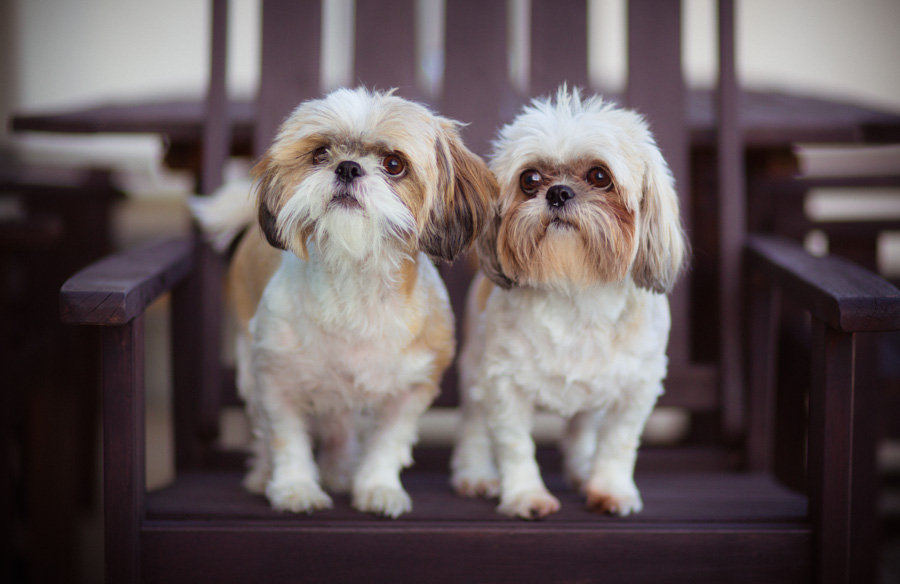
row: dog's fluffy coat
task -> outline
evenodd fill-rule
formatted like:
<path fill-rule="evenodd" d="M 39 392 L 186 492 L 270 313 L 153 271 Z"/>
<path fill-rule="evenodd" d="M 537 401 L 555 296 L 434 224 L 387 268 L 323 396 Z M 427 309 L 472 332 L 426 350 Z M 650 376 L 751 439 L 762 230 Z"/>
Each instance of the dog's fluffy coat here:
<path fill-rule="evenodd" d="M 464 416 L 452 461 L 452 484 L 462 495 L 500 496 L 499 512 L 526 518 L 542 517 L 557 510 L 560 502 L 544 487 L 536 462 L 530 433 L 534 407 L 543 407 L 569 418 L 561 447 L 568 480 L 586 494 L 589 508 L 622 515 L 641 510 L 642 501 L 632 476 L 641 431 L 663 387 L 670 318 L 667 296 L 682 269 L 687 253 L 672 176 L 643 119 L 637 114 L 563 88 L 551 99 L 533 101 L 514 121 L 500 130 L 490 165 L 501 185 L 494 219 L 477 243 L 482 272 L 470 289 L 466 320 L 466 339 L 460 358 Z"/>
<path fill-rule="evenodd" d="M 451 260 L 471 243 L 484 224 L 496 183 L 484 163 L 463 146 L 454 122 L 435 115 L 422 106 L 387 93 L 341 89 L 321 99 L 302 103 L 282 125 L 273 145 L 255 167 L 258 225 L 239 242 L 228 276 L 228 298 L 239 325 L 236 352 L 239 391 L 245 401 L 255 434 L 254 456 L 244 484 L 251 491 L 265 493 L 274 508 L 307 512 L 331 506 L 327 492 L 351 491 L 353 505 L 360 510 L 395 517 L 411 509 L 411 501 L 400 483 L 399 471 L 410 464 L 418 417 L 436 396 L 441 375 L 454 356 L 454 325 L 446 291 L 431 258 Z M 228 194 L 193 204 L 200 222 L 221 233 L 246 220 L 247 213 L 228 201 Z M 318 461 L 314 456 L 314 442 L 318 442 Z"/>

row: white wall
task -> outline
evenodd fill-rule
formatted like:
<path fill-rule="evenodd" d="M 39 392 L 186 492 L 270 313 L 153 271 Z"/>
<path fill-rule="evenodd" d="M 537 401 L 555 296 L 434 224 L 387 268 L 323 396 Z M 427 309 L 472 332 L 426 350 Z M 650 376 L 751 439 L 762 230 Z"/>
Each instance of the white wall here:
<path fill-rule="evenodd" d="M 0 0 L 0 50 L 4 51 L 0 73 L 0 115 L 15 110 L 38 110 L 166 96 L 201 96 L 204 87 L 208 54 L 208 2 L 199 0 Z M 738 0 L 738 52 L 740 77 L 746 87 L 774 88 L 833 96 L 900 112 L 900 0 Z M 592 79 L 614 90 L 624 85 L 624 0 L 591 0 L 595 41 L 592 45 Z M 235 95 L 250 95 L 258 77 L 258 0 L 231 0 L 230 88 Z M 685 71 L 690 84 L 708 85 L 715 69 L 714 53 L 715 31 L 714 0 L 685 0 Z M 17 150 L 50 151 L 54 156 L 74 142 L 78 151 L 103 158 L 122 152 L 122 140 L 106 151 L 95 138 L 86 142 L 70 138 L 55 142 L 46 137 L 11 137 L 0 134 L 0 140 Z M 154 156 L 159 157 L 159 147 L 153 147 Z M 142 152 L 149 152 L 145 139 Z"/>

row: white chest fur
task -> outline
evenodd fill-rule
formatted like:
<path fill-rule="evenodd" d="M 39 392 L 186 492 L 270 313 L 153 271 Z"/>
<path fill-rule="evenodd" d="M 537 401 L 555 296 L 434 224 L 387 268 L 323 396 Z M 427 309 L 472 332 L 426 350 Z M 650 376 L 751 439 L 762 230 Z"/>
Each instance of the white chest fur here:
<path fill-rule="evenodd" d="M 509 291 L 494 289 L 478 325 L 485 341 L 478 376 L 482 383 L 503 386 L 523 393 L 538 405 L 564 415 L 588 408 L 605 408 L 627 399 L 630 391 L 647 391 L 647 387 L 656 387 L 665 376 L 667 364 L 665 353 L 670 325 L 668 302 L 665 296 L 654 294 L 638 288 L 631 281 L 574 291 L 540 290 L 522 288 Z"/>
<path fill-rule="evenodd" d="M 251 325 L 254 368 L 281 379 L 277 386 L 293 388 L 293 400 L 299 407 L 318 411 L 336 408 L 359 409 L 428 380 L 435 366 L 433 352 L 415 344 L 425 316 L 436 298 L 449 314 L 449 303 L 435 267 L 423 254 L 418 257 L 416 283 L 409 294 L 400 293 L 401 282 L 386 276 L 391 271 L 378 266 L 360 266 L 340 272 L 326 269 L 315 257 L 315 250 L 310 250 L 310 261 L 304 261 L 288 253 L 267 287 Z"/>

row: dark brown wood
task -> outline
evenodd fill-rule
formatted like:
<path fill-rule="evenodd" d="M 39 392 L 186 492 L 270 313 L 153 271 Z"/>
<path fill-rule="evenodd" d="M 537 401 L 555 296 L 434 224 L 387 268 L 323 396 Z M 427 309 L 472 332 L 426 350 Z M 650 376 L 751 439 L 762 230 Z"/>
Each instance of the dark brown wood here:
<path fill-rule="evenodd" d="M 736 528 L 747 525 L 790 525 L 802 529 L 807 511 L 805 497 L 781 487 L 769 475 L 719 471 L 639 471 L 635 478 L 644 498 L 645 510 L 639 515 L 623 518 L 609 517 L 592 513 L 587 509 L 582 495 L 567 486 L 557 465 L 556 469 L 544 469 L 544 478 L 551 491 L 561 499 L 561 510 L 543 521 L 543 525 L 577 527 L 585 530 L 615 528 L 642 531 L 668 523 L 707 523 L 730 524 Z M 384 526 L 384 521 L 374 516 L 358 513 L 350 507 L 348 496 L 336 496 L 334 509 L 315 513 L 311 516 L 282 513 L 271 508 L 264 497 L 247 493 L 241 486 L 242 472 L 238 470 L 183 472 L 171 486 L 148 495 L 147 514 L 148 520 L 237 521 L 270 521 L 302 527 L 329 525 Z M 458 497 L 451 491 L 444 466 L 434 470 L 406 471 L 401 477 L 413 500 L 413 511 L 390 523 L 399 528 L 436 522 L 478 522 L 504 525 L 511 531 L 532 529 L 529 523 L 503 517 L 495 512 L 496 501 Z"/>
<path fill-rule="evenodd" d="M 216 529 L 204 523 L 187 523 L 177 531 L 163 524 L 150 523 L 144 533 L 148 553 L 160 561 L 143 565 L 146 582 L 194 582 L 205 577 L 217 582 L 246 582 L 261 578 L 269 582 L 296 582 L 299 574 L 307 582 L 525 582 L 530 581 L 656 583 L 664 573 L 666 582 L 808 583 L 806 553 L 810 541 L 804 530 L 784 530 L 776 540 L 769 539 L 770 529 L 763 526 L 739 530 L 706 526 L 686 531 L 683 526 L 669 526 L 640 533 L 613 529 L 593 531 L 549 529 L 539 522 L 526 531 L 512 531 L 499 525 L 449 526 L 439 529 L 424 526 L 399 529 L 383 522 L 380 528 L 314 529 L 306 531 L 290 525 L 254 525 L 249 532 Z M 264 558 L 279 558 L 277 564 Z"/>
<path fill-rule="evenodd" d="M 833 328 L 848 332 L 875 332 L 881 330 L 896 330 L 900 325 L 900 291 L 881 278 L 845 260 L 834 256 L 820 257 L 811 256 L 800 245 L 782 238 L 755 235 L 748 238 L 747 258 L 779 286 L 784 293 L 807 308 L 813 317 L 823 321 Z"/>
<path fill-rule="evenodd" d="M 381 90 L 397 88 L 399 95 L 412 99 L 420 99 L 420 92 L 416 86 L 415 74 L 417 57 L 415 32 L 416 2 L 412 0 L 367 0 L 356 5 L 355 73 L 353 83 Z"/>
<path fill-rule="evenodd" d="M 563 82 L 567 83 L 569 88 L 578 87 L 588 90 L 587 5 L 586 0 L 531 0 L 530 63 L 530 92 L 535 95 L 543 95 L 552 94 Z"/>
<path fill-rule="evenodd" d="M 501 2 L 485 2 L 478 0 L 454 0 L 446 5 L 446 51 L 443 95 L 440 99 L 440 111 L 445 115 L 471 125 L 462 128 L 462 134 L 469 148 L 481 155 L 489 153 L 489 143 L 499 126 L 512 120 L 522 102 L 513 92 L 509 84 L 507 66 L 507 38 L 509 34 L 505 4 Z"/>
<path fill-rule="evenodd" d="M 741 276 L 741 247 L 745 238 L 746 224 L 744 201 L 743 143 L 737 104 L 738 94 L 735 57 L 735 10 L 733 0 L 720 0 L 718 4 L 719 58 L 719 80 L 717 105 L 718 121 L 717 150 L 719 189 L 719 280 L 721 343 L 720 368 L 724 432 L 729 439 L 736 440 L 743 434 L 745 419 L 742 363 L 743 349 L 742 296 L 743 284 Z"/>
<path fill-rule="evenodd" d="M 173 291 L 171 309 L 171 355 L 173 370 L 173 411 L 175 435 L 175 452 L 176 470 L 194 468 L 203 464 L 212 440 L 218 435 L 219 413 L 223 398 L 221 390 L 223 373 L 220 361 L 221 316 L 223 263 L 221 258 L 206 245 L 200 242 L 199 237 L 192 249 L 196 269 Z"/>
<path fill-rule="evenodd" d="M 174 239 L 149 243 L 116 255 L 110 256 L 89 266 L 76 274 L 65 283 L 60 293 L 61 319 L 70 324 L 120 325 L 128 322 L 142 313 L 150 303 L 186 276 L 194 266 L 193 241 Z"/>
<path fill-rule="evenodd" d="M 439 267 L 441 276 L 448 288 L 448 293 L 454 315 L 464 314 L 468 288 L 475 271 L 474 264 L 476 260 L 474 256 L 467 254 L 451 263 L 442 262 Z M 455 332 L 458 350 L 453 362 L 445 372 L 442 380 L 440 393 L 432 405 L 439 407 L 453 407 L 459 405 L 459 387 L 458 354 L 463 342 L 463 331 L 458 325 Z"/>
<path fill-rule="evenodd" d="M 799 95 L 779 93 L 742 91 L 739 100 L 740 118 L 743 122 L 745 144 L 748 151 L 763 149 L 767 152 L 789 151 L 795 142 L 887 142 L 900 140 L 900 116 L 863 107 Z M 30 131 L 64 133 L 149 133 L 164 136 L 169 145 L 165 161 L 169 167 L 199 172 L 202 150 L 200 146 L 205 117 L 205 102 L 169 100 L 128 104 L 102 105 L 74 111 L 18 113 L 12 119 L 12 128 L 19 132 Z M 687 93 L 687 117 L 693 156 L 715 143 L 715 128 L 714 92 L 694 90 Z M 256 116 L 256 102 L 230 102 L 228 108 L 232 139 L 232 154 L 240 156 L 251 155 Z M 502 106 L 502 121 L 510 120 L 522 98 L 509 98 L 510 105 Z M 481 153 L 485 152 L 494 126 L 486 125 L 481 131 Z M 767 186 L 763 185 L 753 192 L 752 203 L 766 197 Z M 446 96 L 440 99 L 444 113 L 453 108 L 454 100 Z M 466 132 L 480 132 L 474 127 Z M 466 120 L 464 113 L 458 116 Z"/>
<path fill-rule="evenodd" d="M 0 367 L 2 371 L 0 451 L 4 453 L 0 467 L 0 520 L 4 550 L 0 554 L 0 580 L 44 582 L 74 581 L 79 569 L 84 514 L 93 511 L 94 492 L 100 461 L 96 458 L 100 426 L 100 337 L 98 329 L 67 326 L 59 322 L 59 289 L 72 273 L 110 252 L 110 212 L 122 194 L 111 185 L 109 172 L 88 168 L 74 169 L 18 163 L 8 160 L 0 163 L 0 190 L 6 211 L 0 223 Z"/>
<path fill-rule="evenodd" d="M 900 141 L 900 115 L 851 104 L 802 95 L 779 92 L 742 90 L 739 97 L 740 118 L 743 122 L 745 145 L 749 148 L 766 148 L 785 147 L 797 142 L 890 143 Z M 42 132 L 88 134 L 99 133 L 148 133 L 166 136 L 171 143 L 200 142 L 205 116 L 205 102 L 169 99 L 121 104 L 101 104 L 71 111 L 21 112 L 11 117 L 11 129 L 16 132 Z M 715 142 L 715 93 L 708 90 L 687 91 L 686 114 L 692 146 L 712 146 Z M 228 113 L 235 143 L 243 145 L 238 151 L 246 152 L 258 122 L 255 102 L 229 102 Z M 498 47 L 491 50 L 505 50 L 505 40 L 495 35 Z M 513 107 L 502 110 L 510 115 L 503 120 L 509 121 L 517 108 Z M 609 94 L 608 99 L 621 100 L 620 96 Z M 455 100 L 445 98 L 440 101 L 451 103 Z M 480 83 L 473 75 L 470 82 Z"/>
<path fill-rule="evenodd" d="M 184 473 L 173 486 L 150 495 L 144 537 L 157 562 L 144 567 L 148 581 L 180 581 L 189 574 L 175 574 L 181 557 L 200 562 L 193 570 L 224 577 L 226 582 L 247 577 L 250 569 L 277 579 L 296 576 L 283 564 L 273 572 L 263 558 L 283 555 L 270 547 L 274 539 L 298 551 L 295 562 L 302 562 L 305 579 L 357 580 L 366 572 L 364 580 L 389 580 L 403 573 L 403 581 L 532 581 L 539 574 L 552 574 L 555 581 L 593 580 L 602 574 L 604 581 L 645 581 L 665 565 L 668 581 L 804 581 L 809 566 L 804 558 L 810 542 L 804 497 L 785 490 L 766 476 L 729 473 L 654 472 L 638 473 L 637 481 L 645 499 L 645 511 L 639 516 L 617 519 L 588 512 L 580 495 L 566 488 L 558 471 L 545 474 L 548 485 L 562 502 L 561 512 L 542 522 L 530 523 L 497 516 L 494 501 L 458 498 L 450 492 L 445 472 L 406 472 L 403 480 L 413 499 L 413 513 L 389 522 L 351 510 L 347 497 L 337 497 L 334 509 L 305 517 L 273 511 L 262 498 L 242 491 L 239 471 L 215 473 Z M 239 526 L 243 544 L 226 566 L 213 566 L 208 551 L 230 545 L 222 537 L 223 531 L 205 528 L 220 522 Z M 337 566 L 349 549 L 354 550 L 354 567 Z M 389 549 L 392 562 L 378 560 Z M 704 548 L 710 551 L 698 558 L 696 553 Z"/>
<path fill-rule="evenodd" d="M 205 101 L 169 99 L 157 101 L 122 104 L 102 104 L 74 111 L 35 113 L 18 115 L 12 118 L 12 128 L 18 132 L 43 132 L 85 134 L 104 133 L 125 133 L 156 134 L 164 136 L 173 142 L 184 142 L 199 143 L 202 137 L 206 108 Z M 233 139 L 238 142 L 248 143 L 252 140 L 253 130 L 256 124 L 256 108 L 253 102 L 228 102 L 228 117 L 233 125 Z"/>
<path fill-rule="evenodd" d="M 210 74 L 206 100 L 206 117 L 203 134 L 203 149 L 202 172 L 200 183 L 200 193 L 210 194 L 220 186 L 223 179 L 224 166 L 230 152 L 231 139 L 230 135 L 231 125 L 228 121 L 227 64 L 228 16 L 228 0 L 213 0 L 211 5 L 210 62 Z"/>
<path fill-rule="evenodd" d="M 776 357 L 780 311 L 780 296 L 778 292 L 765 285 L 758 274 L 752 274 L 747 278 L 750 284 L 748 325 L 750 329 L 747 364 L 748 376 L 748 416 L 746 439 L 747 468 L 755 471 L 770 472 L 774 469 L 773 456 L 776 365 Z"/>
<path fill-rule="evenodd" d="M 297 0 L 289 2 L 263 2 L 262 7 L 262 56 L 259 91 L 256 102 L 257 109 L 253 151 L 257 157 L 268 149 L 280 124 L 300 102 L 319 95 L 319 69 L 321 34 L 321 2 L 317 0 Z"/>
<path fill-rule="evenodd" d="M 691 189 L 688 166 L 689 138 L 685 115 L 685 87 L 681 67 L 681 2 L 670 0 L 642 0 L 628 4 L 628 82 L 626 94 L 626 104 L 646 116 L 656 140 L 674 176 L 680 203 L 681 217 L 687 232 L 691 232 Z M 684 277 L 670 296 L 672 319 L 668 355 L 674 369 L 690 362 L 689 347 L 690 281 Z"/>
<path fill-rule="evenodd" d="M 659 406 L 685 407 L 692 411 L 718 411 L 721 405 L 718 390 L 719 384 L 718 369 L 711 365 L 693 364 L 689 366 L 684 366 L 671 369 L 665 381 L 665 392 L 659 399 Z"/>
<path fill-rule="evenodd" d="M 852 333 L 842 333 L 815 319 L 813 325 L 813 339 L 812 386 L 809 397 L 810 405 L 809 462 L 810 514 L 815 530 L 815 563 L 818 581 L 825 583 L 847 583 L 872 580 L 858 580 L 854 578 L 851 556 L 853 546 L 851 511 L 853 503 L 853 451 L 854 423 L 853 408 L 856 391 L 854 384 L 854 337 Z M 826 456 L 826 442 L 832 445 Z"/>
<path fill-rule="evenodd" d="M 125 325 L 105 328 L 102 337 L 104 370 L 103 383 L 103 405 L 104 427 L 103 431 L 104 517 L 106 572 L 106 582 L 137 583 L 140 577 L 141 545 L 141 526 L 144 518 L 145 488 L 144 378 L 144 316 L 139 315 Z"/>

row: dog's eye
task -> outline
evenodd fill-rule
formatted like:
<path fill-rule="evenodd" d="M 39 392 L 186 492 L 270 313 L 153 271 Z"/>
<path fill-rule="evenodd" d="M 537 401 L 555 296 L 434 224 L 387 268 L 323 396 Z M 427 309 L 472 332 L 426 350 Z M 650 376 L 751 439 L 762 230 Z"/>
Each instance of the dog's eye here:
<path fill-rule="evenodd" d="M 586 178 L 587 182 L 588 182 L 595 187 L 606 190 L 612 186 L 612 179 L 606 171 L 601 167 L 593 167 L 588 172 Z"/>
<path fill-rule="evenodd" d="M 405 168 L 405 165 L 400 157 L 394 154 L 391 154 L 384 157 L 382 161 L 382 166 L 387 173 L 392 176 L 397 176 L 404 172 Z"/>
<path fill-rule="evenodd" d="M 543 176 L 536 170 L 531 169 L 521 173 L 519 182 L 522 191 L 527 194 L 533 194 L 536 189 L 543 183 Z"/>
<path fill-rule="evenodd" d="M 313 163 L 317 165 L 323 164 L 328 161 L 328 147 L 318 147 L 313 152 Z"/>

